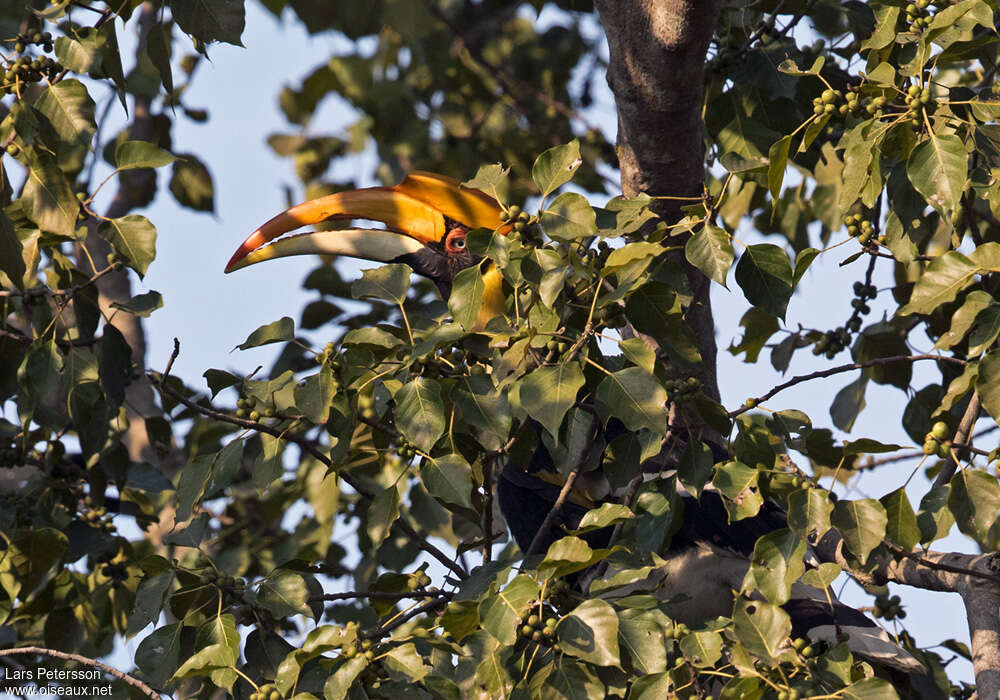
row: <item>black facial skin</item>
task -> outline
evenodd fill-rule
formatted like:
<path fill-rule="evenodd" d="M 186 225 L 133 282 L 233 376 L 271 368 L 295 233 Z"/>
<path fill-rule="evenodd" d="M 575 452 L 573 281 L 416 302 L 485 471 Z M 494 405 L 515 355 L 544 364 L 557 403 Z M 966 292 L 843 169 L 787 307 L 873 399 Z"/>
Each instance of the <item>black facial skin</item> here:
<path fill-rule="evenodd" d="M 454 277 L 462 270 L 479 263 L 483 258 L 471 254 L 466 247 L 456 252 L 448 252 L 445 246 L 446 239 L 457 230 L 468 232 L 468 227 L 446 217 L 446 232 L 440 241 L 428 244 L 418 252 L 400 256 L 392 260 L 393 263 L 404 263 L 410 266 L 416 273 L 428 278 L 436 285 L 443 299 L 447 300 L 450 295 Z"/>

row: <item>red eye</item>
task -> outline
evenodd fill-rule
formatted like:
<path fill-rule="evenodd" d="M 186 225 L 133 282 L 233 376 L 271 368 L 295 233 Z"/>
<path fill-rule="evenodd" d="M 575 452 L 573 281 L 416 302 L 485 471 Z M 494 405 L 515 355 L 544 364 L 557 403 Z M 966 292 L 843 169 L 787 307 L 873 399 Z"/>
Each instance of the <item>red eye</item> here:
<path fill-rule="evenodd" d="M 466 247 L 466 240 L 464 232 L 462 233 L 456 233 L 449 236 L 446 241 L 446 249 L 450 252 L 455 253 L 464 251 Z"/>

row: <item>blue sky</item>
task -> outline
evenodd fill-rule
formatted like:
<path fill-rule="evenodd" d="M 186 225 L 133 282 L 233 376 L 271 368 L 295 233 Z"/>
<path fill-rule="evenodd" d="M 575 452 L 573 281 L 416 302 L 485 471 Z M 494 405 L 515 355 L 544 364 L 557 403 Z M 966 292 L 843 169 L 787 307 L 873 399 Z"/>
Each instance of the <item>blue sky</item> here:
<path fill-rule="evenodd" d="M 297 81 L 330 54 L 348 51 L 349 43 L 331 36 L 309 37 L 297 22 L 278 22 L 255 3 L 248 3 L 244 48 L 221 45 L 211 47 L 211 62 L 200 66 L 192 88 L 185 95 L 186 105 L 210 109 L 210 121 L 202 126 L 178 115 L 173 137 L 177 152 L 196 152 L 212 171 L 216 189 L 216 216 L 200 214 L 179 207 L 166 191 L 166 172 L 159 174 L 164 192 L 145 213 L 158 228 L 157 258 L 143 281 L 133 280 L 134 294 L 154 289 L 164 296 L 164 307 L 153 314 L 146 324 L 150 367 L 163 369 L 175 337 L 180 338 L 182 350 L 173 370 L 190 384 L 203 389 L 202 371 L 210 367 L 250 371 L 259 365 L 268 366 L 275 352 L 270 348 L 231 352 L 254 328 L 288 314 L 297 320 L 300 309 L 311 297 L 301 289 L 301 279 L 315 264 L 311 259 L 293 258 L 224 275 L 221 269 L 244 236 L 285 206 L 285 184 L 302 197 L 289 160 L 276 157 L 265 142 L 268 134 L 289 129 L 275 100 L 280 87 Z M 716 286 L 713 296 L 720 349 L 719 378 L 725 404 L 731 408 L 791 376 L 850 361 L 845 352 L 832 363 L 813 358 L 808 349 L 798 352 L 785 379 L 773 372 L 767 360 L 748 366 L 724 350 L 740 333 L 738 321 L 749 306 L 732 278 L 728 290 Z M 828 329 L 842 324 L 850 314 L 851 283 L 864 274 L 865 259 L 842 268 L 838 264 L 855 250 L 853 242 L 818 258 L 790 305 L 786 327 L 808 326 Z M 899 589 L 912 612 L 905 622 L 923 644 L 952 637 L 968 641 L 964 611 L 957 595 Z M 857 423 L 859 434 L 906 445 L 910 443 L 899 423 L 906 397 L 898 389 L 870 385 L 867 407 Z M 774 409 L 800 408 L 817 424 L 830 424 L 828 408 L 838 390 L 857 377 L 853 373 L 799 386 L 781 394 L 767 406 Z M 865 478 L 850 495 L 878 497 L 900 485 L 916 464 L 904 461 Z M 328 99 L 314 123 L 315 133 L 336 133 L 353 118 L 343 105 Z M 610 134 L 614 131 L 614 112 L 605 92 L 590 116 Z M 367 177 L 375 165 L 370 150 L 344 165 Z M 970 551 L 970 542 L 954 534 L 934 548 Z M 918 388 L 935 379 L 930 362 L 916 368 L 914 386 Z M 915 505 L 926 490 L 926 481 L 918 475 L 908 490 Z M 871 604 L 849 584 L 844 598 L 858 604 Z M 969 665 L 957 660 L 951 675 L 970 679 Z M 891 284 L 888 263 L 876 278 L 881 289 Z M 474 175 L 477 164 L 470 163 L 468 172 L 447 173 L 463 179 Z M 869 321 L 876 320 L 887 306 L 875 303 Z M 315 335 L 320 345 L 324 342 L 322 331 Z M 603 80 L 594 85 L 604 91 Z"/>

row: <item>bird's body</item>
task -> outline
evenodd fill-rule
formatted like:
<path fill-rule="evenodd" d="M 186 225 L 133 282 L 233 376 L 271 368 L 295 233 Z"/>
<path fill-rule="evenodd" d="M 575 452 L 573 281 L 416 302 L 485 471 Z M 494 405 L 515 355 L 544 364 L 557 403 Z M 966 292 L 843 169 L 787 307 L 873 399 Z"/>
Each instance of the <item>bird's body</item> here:
<path fill-rule="evenodd" d="M 413 173 L 395 187 L 377 187 L 334 194 L 298 205 L 273 218 L 248 237 L 227 265 L 226 272 L 265 260 L 299 254 L 333 254 L 384 262 L 402 262 L 433 281 L 445 300 L 452 292 L 452 281 L 461 270 L 482 264 L 485 289 L 477 329 L 505 311 L 500 271 L 468 250 L 465 235 L 480 226 L 506 234 L 510 227 L 501 220 L 502 207 L 485 193 L 460 185 L 457 180 L 427 173 Z M 788 527 L 782 508 L 769 500 L 755 516 L 731 523 L 721 494 L 706 488 L 698 497 L 680 493 L 681 510 L 670 526 L 675 529 L 664 541 L 668 543 L 659 555 L 667 561 L 649 580 L 635 584 L 663 598 L 672 617 L 690 625 L 733 614 L 735 593 L 741 590 L 757 540 L 762 536 Z M 792 619 L 793 635 L 833 642 L 846 633 L 852 650 L 897 669 L 913 673 L 923 667 L 865 615 L 837 601 L 822 590 L 796 583 L 791 600 L 783 606 Z M 498 500 L 511 532 L 523 551 L 528 549 L 560 494 L 559 472 L 542 439 L 525 465 L 511 458 L 498 478 Z M 615 497 L 609 489 L 597 489 L 566 501 L 548 531 L 541 538 L 544 548 L 577 526 L 588 508 Z M 283 238 L 278 237 L 301 226 L 328 220 L 371 219 L 385 223 L 387 230 L 350 229 L 318 232 Z M 585 535 L 595 546 L 607 544 L 610 533 L 607 529 Z M 661 461 L 643 469 L 661 475 L 672 466 Z M 724 450 L 714 445 L 716 461 L 728 458 Z M 675 444 L 660 455 L 679 452 Z M 628 590 L 619 590 L 606 595 L 621 595 Z"/>

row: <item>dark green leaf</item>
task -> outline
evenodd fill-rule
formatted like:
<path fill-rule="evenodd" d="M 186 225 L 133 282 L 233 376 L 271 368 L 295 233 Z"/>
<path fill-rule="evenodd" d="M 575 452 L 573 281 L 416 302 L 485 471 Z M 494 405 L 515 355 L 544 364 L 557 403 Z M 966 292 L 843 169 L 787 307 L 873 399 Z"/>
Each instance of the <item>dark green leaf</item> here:
<path fill-rule="evenodd" d="M 138 168 L 158 168 L 172 163 L 177 159 L 171 154 L 146 141 L 127 141 L 118 145 L 115 150 L 115 166 L 120 170 L 128 170 Z"/>
<path fill-rule="evenodd" d="M 260 327 L 250 334 L 244 342 L 235 347 L 238 349 L 243 350 L 277 342 L 287 342 L 294 339 L 294 321 L 289 317 L 283 317 L 277 321 L 264 325 Z"/>
<path fill-rule="evenodd" d="M 846 548 L 864 565 L 871 551 L 880 544 L 885 535 L 888 522 L 886 511 L 882 504 L 873 499 L 848 500 L 842 499 L 836 503 L 830 520 L 843 537 Z"/>
<path fill-rule="evenodd" d="M 214 212 L 214 187 L 211 175 L 206 165 L 198 158 L 192 154 L 187 153 L 178 155 L 173 165 L 169 188 L 179 204 L 197 211 Z M 232 0 L 220 0 L 227 2 Z"/>
<path fill-rule="evenodd" d="M 783 319 L 793 290 L 792 281 L 792 271 L 787 255 L 783 249 L 773 244 L 755 244 L 747 247 L 736 266 L 736 280 L 749 302 Z"/>
<path fill-rule="evenodd" d="M 519 383 L 519 396 L 521 405 L 530 415 L 541 423 L 551 435 L 558 436 L 563 417 L 576 400 L 577 393 L 584 383 L 584 376 L 578 363 L 571 362 L 553 366 L 541 367 L 533 371 Z"/>
<path fill-rule="evenodd" d="M 394 396 L 396 407 L 395 417 L 397 425 L 408 441 L 425 452 L 429 452 L 444 432 L 446 425 L 440 385 L 436 380 L 419 377 L 402 386 Z"/>
<path fill-rule="evenodd" d="M 245 23 L 244 0 L 171 0 L 170 8 L 174 19 L 182 30 L 205 43 L 220 41 L 242 47 L 241 37 Z"/>
<path fill-rule="evenodd" d="M 404 264 L 396 263 L 362 271 L 362 279 L 354 281 L 351 287 L 351 293 L 354 298 L 359 299 L 373 298 L 391 302 L 402 305 L 410 285 L 410 278 L 411 268 Z"/>
<path fill-rule="evenodd" d="M 556 630 L 563 652 L 599 666 L 618 666 L 620 662 L 620 654 L 618 642 L 619 623 L 618 618 L 610 604 L 600 599 L 589 599 L 580 604 L 568 615 L 559 620 Z"/>
<path fill-rule="evenodd" d="M 545 151 L 535 160 L 532 169 L 532 177 L 543 198 L 547 196 L 559 187 L 569 181 L 581 164 L 580 147 L 579 141 L 575 139 L 567 144 L 556 146 Z"/>
<path fill-rule="evenodd" d="M 144 276 L 149 266 L 155 258 L 156 252 L 156 230 L 152 223 L 144 216 L 137 214 L 130 214 L 123 217 L 102 222 L 98 229 L 98 233 L 112 245 L 117 253 L 126 259 L 128 265 L 138 273 L 140 277 Z"/>
<path fill-rule="evenodd" d="M 708 225 L 689 238 L 685 246 L 685 253 L 686 259 L 708 277 L 726 288 L 726 279 L 735 257 L 734 249 L 728 233 L 720 227 Z"/>

